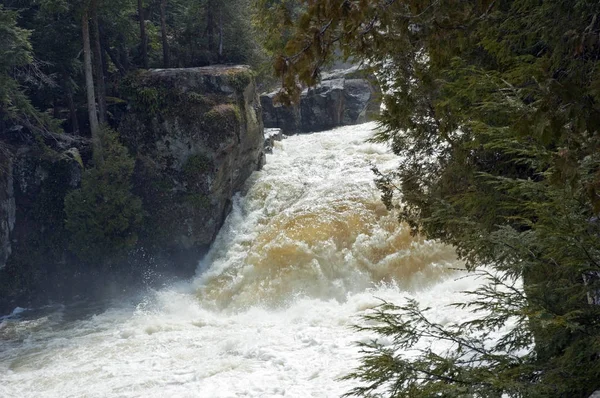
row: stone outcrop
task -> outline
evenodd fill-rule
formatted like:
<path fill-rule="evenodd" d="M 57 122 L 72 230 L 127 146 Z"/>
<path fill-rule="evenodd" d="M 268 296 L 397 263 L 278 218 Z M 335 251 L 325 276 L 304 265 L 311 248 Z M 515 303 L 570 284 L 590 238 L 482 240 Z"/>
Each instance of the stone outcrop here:
<path fill-rule="evenodd" d="M 12 131 L 0 131 L 0 314 L 16 305 L 16 298 L 23 305 L 28 303 L 22 299 L 33 294 L 43 300 L 61 289 L 68 293 L 70 285 L 65 283 L 65 275 L 72 276 L 77 269 L 65 267 L 68 248 L 68 239 L 64 225 L 64 199 L 67 193 L 79 186 L 82 176 L 84 159 L 91 156 L 91 145 L 87 139 L 60 134 L 46 133 L 37 137 L 17 125 Z"/>
<path fill-rule="evenodd" d="M 321 83 L 313 88 L 306 89 L 302 92 L 299 104 L 290 106 L 283 106 L 274 102 L 277 92 L 261 95 L 265 128 L 279 128 L 286 134 L 290 133 L 320 131 L 340 126 L 358 124 L 371 120 L 379 111 L 380 105 L 378 88 L 361 75 L 361 71 L 355 68 L 323 74 Z"/>
<path fill-rule="evenodd" d="M 62 257 L 65 248 L 58 247 L 59 243 L 55 237 L 64 219 L 64 197 L 68 191 L 78 186 L 81 180 L 83 165 L 81 153 L 88 154 L 90 147 L 88 140 L 64 135 L 49 135 L 45 140 L 35 140 L 30 136 L 16 132 L 2 134 L 0 138 L 0 269 L 4 268 L 10 260 L 26 262 L 25 257 L 37 255 L 47 263 Z M 30 257 L 30 263 L 36 261 Z"/>
<path fill-rule="evenodd" d="M 175 256 L 184 255 L 197 262 L 200 254 L 213 240 L 230 209 L 232 195 L 241 189 L 251 173 L 261 167 L 264 161 L 264 138 L 260 104 L 251 72 L 247 67 L 214 66 L 201 68 L 157 70 L 143 71 L 129 80 L 127 90 L 129 109 L 119 129 L 123 140 L 137 158 L 134 180 L 136 193 L 143 199 L 145 209 L 149 214 L 142 240 L 146 246 L 165 250 Z"/>

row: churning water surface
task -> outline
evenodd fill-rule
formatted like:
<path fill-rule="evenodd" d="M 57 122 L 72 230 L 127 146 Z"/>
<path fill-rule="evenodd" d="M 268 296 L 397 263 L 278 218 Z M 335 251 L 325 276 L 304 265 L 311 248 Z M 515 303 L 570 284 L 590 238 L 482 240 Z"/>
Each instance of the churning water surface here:
<path fill-rule="evenodd" d="M 358 364 L 359 352 L 354 342 L 375 337 L 351 331 L 359 316 L 380 303 L 380 299 L 401 303 L 408 296 L 432 308 L 431 315 L 441 323 L 459 321 L 462 315 L 446 304 L 460 300 L 460 291 L 472 288 L 479 282 L 461 277 L 450 268 L 461 267 L 452 250 L 444 245 L 413 236 L 381 204 L 371 170 L 373 164 L 384 170 L 393 168 L 397 160 L 385 146 L 364 142 L 372 135 L 373 123 L 313 134 L 292 136 L 277 144 L 264 169 L 252 176 L 243 195 L 234 198 L 234 208 L 209 253 L 201 263 L 193 280 L 123 301 L 114 301 L 108 308 L 95 311 L 96 315 L 70 318 L 65 307 L 56 307 L 36 315 L 7 317 L 0 321 L 0 397 L 291 397 L 337 397 L 350 389 L 352 382 L 338 380 Z"/>

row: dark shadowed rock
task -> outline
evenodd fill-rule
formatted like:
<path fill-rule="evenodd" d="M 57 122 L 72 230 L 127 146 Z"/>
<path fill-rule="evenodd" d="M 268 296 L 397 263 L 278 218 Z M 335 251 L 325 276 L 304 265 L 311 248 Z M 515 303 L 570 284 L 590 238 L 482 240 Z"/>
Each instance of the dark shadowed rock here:
<path fill-rule="evenodd" d="M 65 267 L 65 257 L 68 250 L 68 238 L 64 226 L 64 199 L 67 193 L 79 186 L 82 177 L 84 158 L 91 158 L 91 145 L 87 139 L 60 134 L 46 133 L 37 137 L 24 129 L 9 131 L 0 131 L 0 312 L 15 305 L 14 300 L 19 300 L 20 305 L 28 305 L 24 298 L 37 289 L 35 295 L 43 300 L 50 290 L 57 291 L 65 287 L 58 281 L 68 274 L 73 275 L 74 269 Z"/>
<path fill-rule="evenodd" d="M 362 72 L 356 66 L 350 69 L 333 71 L 323 74 L 321 83 L 314 87 L 303 91 L 298 105 L 288 106 L 283 106 L 273 102 L 277 92 L 261 95 L 265 128 L 280 128 L 285 133 L 320 131 L 344 125 L 351 125 L 365 122 L 370 120 L 379 113 L 379 90 L 367 79 L 362 76 Z"/>
<path fill-rule="evenodd" d="M 368 121 L 370 116 L 378 113 L 380 104 L 376 101 L 372 101 L 373 93 L 371 84 L 367 80 L 361 79 L 346 79 L 344 86 L 344 107 L 342 123 L 344 125 L 351 125 Z"/>
<path fill-rule="evenodd" d="M 305 132 L 327 130 L 337 126 L 343 125 L 343 119 L 345 102 L 344 87 L 345 79 L 335 79 L 333 80 L 326 80 L 316 87 L 306 90 L 302 94 L 300 104 L 300 112 L 301 116 L 300 131 Z"/>
<path fill-rule="evenodd" d="M 260 96 L 260 99 L 263 112 L 263 119 L 265 127 L 272 128 L 279 128 L 286 132 L 295 132 L 300 130 L 301 122 L 300 108 L 291 106 L 283 106 L 275 102 L 274 97 L 278 93 L 274 92 Z"/>
<path fill-rule="evenodd" d="M 0 269 L 6 266 L 9 261 L 30 256 L 30 263 L 35 262 L 34 256 L 39 254 L 39 259 L 49 262 L 63 256 L 64 249 L 56 246 L 58 238 L 54 239 L 54 235 L 58 235 L 57 225 L 61 225 L 64 218 L 63 204 L 64 196 L 68 191 L 78 186 L 81 180 L 83 168 L 82 153 L 88 156 L 90 148 L 88 140 L 64 135 L 50 135 L 46 143 L 35 140 L 28 133 L 14 134 L 11 138 L 6 132 L 0 136 Z"/>

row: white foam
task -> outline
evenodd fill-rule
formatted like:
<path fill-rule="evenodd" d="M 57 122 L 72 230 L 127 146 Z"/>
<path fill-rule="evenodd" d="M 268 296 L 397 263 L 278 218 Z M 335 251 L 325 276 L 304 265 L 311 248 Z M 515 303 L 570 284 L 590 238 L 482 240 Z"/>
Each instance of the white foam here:
<path fill-rule="evenodd" d="M 457 265 L 450 251 L 437 243 L 419 239 L 413 241 L 378 202 L 379 194 L 372 183 L 371 162 L 385 169 L 393 167 L 396 159 L 384 146 L 365 143 L 374 124 L 339 129 L 314 135 L 293 136 L 277 144 L 264 169 L 252 177 L 245 197 L 236 196 L 232 213 L 193 282 L 150 294 L 136 306 L 117 306 L 98 315 L 63 326 L 51 316 L 23 323 L 11 320 L 0 331 L 0 397 L 33 397 L 336 397 L 349 390 L 350 382 L 338 380 L 356 365 L 359 354 L 355 342 L 377 337 L 349 329 L 359 316 L 383 301 L 399 302 L 410 296 L 431 307 L 432 318 L 445 322 L 459 321 L 465 314 L 446 305 L 459 300 L 460 292 L 481 283 L 470 278 L 460 279 L 446 268 Z M 399 267 L 409 267 L 402 272 L 390 272 Z"/>

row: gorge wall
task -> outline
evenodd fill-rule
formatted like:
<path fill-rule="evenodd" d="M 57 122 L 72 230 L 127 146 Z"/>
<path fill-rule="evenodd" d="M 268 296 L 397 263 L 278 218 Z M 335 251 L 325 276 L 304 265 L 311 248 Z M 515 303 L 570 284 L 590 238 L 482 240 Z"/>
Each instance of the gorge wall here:
<path fill-rule="evenodd" d="M 213 240 L 230 209 L 232 196 L 242 188 L 247 178 L 264 163 L 264 141 L 261 108 L 251 70 L 244 66 L 215 66 L 202 68 L 139 71 L 126 79 L 121 96 L 127 105 L 118 127 L 120 139 L 136 162 L 132 182 L 133 192 L 142 200 L 143 220 L 137 232 L 138 242 L 127 258 L 106 265 L 94 264 L 95 259 L 78 259 L 69 249 L 71 238 L 65 227 L 64 201 L 67 194 L 80 186 L 83 171 L 91 166 L 91 147 L 89 139 L 62 134 L 40 137 L 18 128 L 0 132 L 0 311 L 17 306 L 27 306 L 30 299 L 65 299 L 86 291 L 86 285 L 102 285 L 106 273 L 113 273 L 117 281 L 121 274 L 134 273 L 148 275 L 147 270 L 191 275 L 201 256 Z"/>
<path fill-rule="evenodd" d="M 348 69 L 334 71 L 323 74 L 321 82 L 314 87 L 305 89 L 302 93 L 298 103 L 290 106 L 285 106 L 277 103 L 275 99 L 277 91 L 261 95 L 265 128 L 279 128 L 286 134 L 303 132 L 322 131 L 340 126 L 357 124 L 369 121 L 379 114 L 380 106 L 380 92 L 373 80 L 364 76 L 363 72 L 356 67 Z"/>

